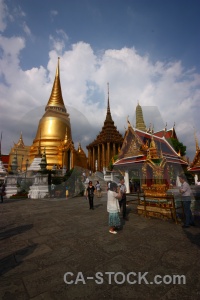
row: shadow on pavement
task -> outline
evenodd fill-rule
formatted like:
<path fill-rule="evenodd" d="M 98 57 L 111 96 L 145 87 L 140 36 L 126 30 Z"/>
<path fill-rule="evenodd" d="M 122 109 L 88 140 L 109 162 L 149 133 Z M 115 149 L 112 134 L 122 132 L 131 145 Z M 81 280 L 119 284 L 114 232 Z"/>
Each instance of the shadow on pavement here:
<path fill-rule="evenodd" d="M 24 225 L 13 228 L 8 230 L 1 233 L 0 234 L 0 240 L 3 240 L 11 237 L 22 233 L 33 228 L 33 224 L 26 224 L 28 225 Z"/>
<path fill-rule="evenodd" d="M 184 230 L 184 232 L 187 237 L 190 241 L 192 243 L 199 247 L 200 247 L 200 233 L 194 234 L 187 230 Z"/>
<path fill-rule="evenodd" d="M 8 272 L 12 269 L 18 266 L 23 263 L 23 259 L 27 256 L 34 252 L 38 244 L 33 244 L 35 245 L 28 246 L 19 250 L 0 260 L 0 276 Z"/>

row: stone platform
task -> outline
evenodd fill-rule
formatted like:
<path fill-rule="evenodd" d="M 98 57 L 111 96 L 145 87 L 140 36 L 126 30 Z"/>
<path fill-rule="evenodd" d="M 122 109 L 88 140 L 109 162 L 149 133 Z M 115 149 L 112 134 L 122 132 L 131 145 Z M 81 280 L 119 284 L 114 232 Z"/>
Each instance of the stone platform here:
<path fill-rule="evenodd" d="M 136 203 L 129 203 L 128 209 L 129 215 L 129 221 L 123 222 L 123 228 L 115 235 L 108 233 L 108 214 L 106 210 L 106 191 L 101 198 L 96 198 L 94 202 L 94 211 L 90 210 L 85 197 L 79 197 L 68 199 L 28 199 L 20 200 L 6 199 L 0 206 L 0 299 L 62 300 L 85 299 L 91 300 L 108 299 L 118 300 L 133 299 L 200 299 L 200 223 L 197 215 L 196 220 L 197 226 L 186 229 L 182 229 L 181 225 L 177 225 L 171 220 L 165 221 L 157 219 L 145 218 L 136 213 Z M 151 283 L 156 275 L 165 276 L 184 275 L 186 279 L 186 284 L 157 284 Z M 130 271 L 138 274 L 148 272 L 146 278 L 149 283 L 145 282 L 131 284 L 126 281 L 122 284 L 123 274 L 127 275 Z M 81 281 L 71 284 L 64 283 L 63 277 L 66 272 L 72 272 L 73 276 L 69 276 L 68 280 L 76 280 L 79 271 L 84 276 L 85 284 Z M 95 282 L 94 276 L 98 271 L 103 273 L 102 281 Z M 109 285 L 109 277 L 104 272 L 114 272 Z M 130 281 L 138 280 L 138 276 L 131 275 Z"/>

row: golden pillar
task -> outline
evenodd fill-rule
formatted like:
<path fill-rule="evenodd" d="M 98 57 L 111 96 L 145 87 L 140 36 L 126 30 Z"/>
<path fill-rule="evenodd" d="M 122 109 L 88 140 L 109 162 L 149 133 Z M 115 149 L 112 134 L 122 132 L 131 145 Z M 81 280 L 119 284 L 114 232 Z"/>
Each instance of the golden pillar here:
<path fill-rule="evenodd" d="M 92 170 L 95 171 L 95 147 L 93 145 L 93 157 Z"/>
<path fill-rule="evenodd" d="M 88 152 L 88 168 L 91 169 L 91 149 L 89 149 Z"/>
<path fill-rule="evenodd" d="M 101 160 L 99 159 L 101 158 L 100 155 L 100 143 L 98 146 L 98 166 L 97 170 L 100 171 L 101 168 L 100 163 Z"/>
<path fill-rule="evenodd" d="M 107 142 L 107 167 L 109 165 L 110 159 L 110 142 Z"/>
<path fill-rule="evenodd" d="M 114 142 L 113 144 L 113 156 L 117 155 L 116 154 L 116 146 Z"/>
<path fill-rule="evenodd" d="M 105 154 L 105 144 L 102 144 L 102 160 L 103 168 L 106 167 Z"/>

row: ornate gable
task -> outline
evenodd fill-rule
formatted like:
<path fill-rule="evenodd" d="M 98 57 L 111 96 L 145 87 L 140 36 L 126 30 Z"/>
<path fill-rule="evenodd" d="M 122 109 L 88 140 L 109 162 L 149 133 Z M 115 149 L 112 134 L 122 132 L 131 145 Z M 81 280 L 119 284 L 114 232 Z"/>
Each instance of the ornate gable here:
<path fill-rule="evenodd" d="M 199 149 L 196 153 L 196 154 L 193 161 L 191 165 L 191 167 L 200 167 L 200 151 Z"/>
<path fill-rule="evenodd" d="M 123 144 L 121 150 L 119 154 L 119 158 L 126 157 L 137 156 L 144 155 L 144 152 L 141 150 L 143 146 L 143 144 L 142 142 L 131 126 L 129 126 L 126 132 Z"/>

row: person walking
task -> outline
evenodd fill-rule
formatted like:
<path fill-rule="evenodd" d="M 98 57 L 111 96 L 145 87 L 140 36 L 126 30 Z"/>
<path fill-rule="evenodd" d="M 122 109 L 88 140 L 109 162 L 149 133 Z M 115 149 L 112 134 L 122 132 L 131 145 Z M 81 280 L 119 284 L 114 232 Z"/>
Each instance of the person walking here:
<path fill-rule="evenodd" d="M 1 203 L 3 203 L 3 197 L 5 194 L 5 184 L 3 183 L 0 187 L 0 193 L 1 199 Z"/>
<path fill-rule="evenodd" d="M 51 183 L 51 198 L 55 198 L 55 184 Z"/>
<path fill-rule="evenodd" d="M 184 225 L 181 227 L 185 228 L 189 228 L 191 224 L 191 226 L 195 226 L 194 219 L 192 215 L 191 208 L 191 190 L 189 185 L 187 181 L 186 182 L 186 177 L 184 174 L 180 174 L 179 177 L 181 184 L 181 188 L 180 186 L 179 192 L 180 192 L 182 196 L 183 208 L 184 206 L 185 220 Z"/>
<path fill-rule="evenodd" d="M 98 198 L 101 197 L 101 186 L 99 182 L 100 181 L 97 181 L 96 186 L 97 196 Z"/>
<path fill-rule="evenodd" d="M 120 210 L 119 201 L 121 198 L 121 191 L 119 187 L 117 192 L 117 184 L 113 182 L 110 183 L 110 188 L 107 193 L 107 210 L 109 214 L 109 232 L 112 234 L 117 234 L 116 228 L 117 228 L 121 225 L 120 222 L 119 214 Z"/>
<path fill-rule="evenodd" d="M 89 181 L 89 184 L 86 190 L 86 196 L 89 200 L 89 209 L 95 210 L 94 209 L 93 201 L 95 188 L 92 184 L 92 181 Z"/>
<path fill-rule="evenodd" d="M 84 182 L 85 188 L 85 196 L 87 193 L 86 192 L 90 181 L 88 177 L 87 176 Z"/>
<path fill-rule="evenodd" d="M 120 208 L 120 210 L 122 206 L 122 213 L 123 219 L 128 221 L 128 219 L 126 215 L 126 187 L 124 181 L 124 179 L 121 179 L 120 182 L 120 188 L 122 196 L 121 200 L 119 202 Z"/>

